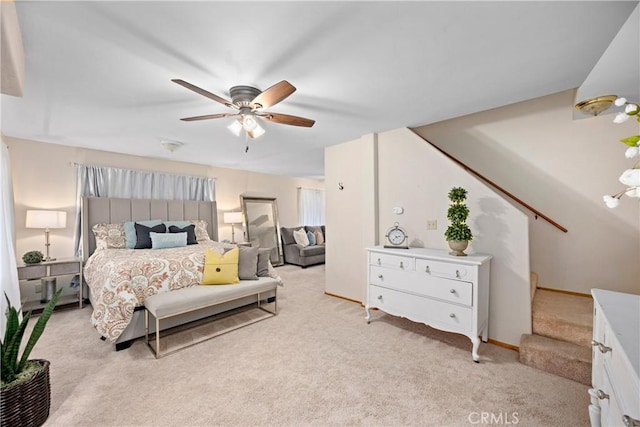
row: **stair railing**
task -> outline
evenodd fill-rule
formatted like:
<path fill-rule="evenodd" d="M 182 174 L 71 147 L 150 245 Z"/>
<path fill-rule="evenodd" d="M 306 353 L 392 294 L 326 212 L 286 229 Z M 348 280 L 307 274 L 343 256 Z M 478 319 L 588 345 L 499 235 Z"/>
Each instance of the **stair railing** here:
<path fill-rule="evenodd" d="M 524 207 L 534 214 L 535 219 L 542 218 L 550 224 L 565 233 L 568 233 L 567 229 L 549 217 L 522 200 L 478 172 L 443 150 L 414 131 L 414 133 L 438 151 L 457 164 L 469 173 L 475 176 L 487 184 L 496 189 L 520 205 Z"/>

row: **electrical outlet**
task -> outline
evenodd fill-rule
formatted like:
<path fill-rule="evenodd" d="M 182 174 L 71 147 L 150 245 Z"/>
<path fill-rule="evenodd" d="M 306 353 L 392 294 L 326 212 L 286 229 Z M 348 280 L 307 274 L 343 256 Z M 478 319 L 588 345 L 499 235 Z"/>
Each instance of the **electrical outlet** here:
<path fill-rule="evenodd" d="M 42 285 L 40 284 L 36 284 L 35 287 L 35 293 L 41 293 L 42 291 Z"/>
<path fill-rule="evenodd" d="M 436 230 L 437 228 L 437 220 L 427 220 L 427 230 Z"/>

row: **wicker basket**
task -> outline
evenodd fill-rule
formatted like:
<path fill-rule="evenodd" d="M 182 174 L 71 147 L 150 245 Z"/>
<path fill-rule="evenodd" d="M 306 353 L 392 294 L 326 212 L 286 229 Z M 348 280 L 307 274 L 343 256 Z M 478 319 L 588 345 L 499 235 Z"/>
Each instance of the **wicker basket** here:
<path fill-rule="evenodd" d="M 32 360 L 39 363 L 43 366 L 40 371 L 27 381 L 0 389 L 0 424 L 3 427 L 34 427 L 43 425 L 49 416 L 50 404 L 50 385 L 49 370 L 50 362 L 46 360 L 36 359 Z"/>

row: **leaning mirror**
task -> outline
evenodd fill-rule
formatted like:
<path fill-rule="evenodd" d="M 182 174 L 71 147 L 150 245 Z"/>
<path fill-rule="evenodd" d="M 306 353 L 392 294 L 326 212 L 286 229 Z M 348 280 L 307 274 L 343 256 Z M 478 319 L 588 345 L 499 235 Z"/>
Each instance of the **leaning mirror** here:
<path fill-rule="evenodd" d="M 258 197 L 248 197 L 240 195 L 240 201 L 243 214 L 244 226 L 247 234 L 246 239 L 254 247 L 258 246 L 261 248 L 271 248 L 270 260 L 272 265 L 275 266 L 283 264 L 282 250 L 280 240 L 280 235 L 277 204 L 276 198 Z"/>

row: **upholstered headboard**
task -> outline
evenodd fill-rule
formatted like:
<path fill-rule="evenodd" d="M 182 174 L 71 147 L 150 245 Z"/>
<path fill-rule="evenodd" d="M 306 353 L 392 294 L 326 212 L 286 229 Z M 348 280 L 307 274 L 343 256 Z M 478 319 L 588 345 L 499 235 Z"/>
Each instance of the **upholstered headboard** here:
<path fill-rule="evenodd" d="M 93 253 L 96 247 L 95 237 L 92 231 L 93 225 L 100 223 L 119 223 L 129 221 L 135 221 L 155 219 L 170 220 L 205 220 L 207 224 L 207 230 L 212 240 L 218 240 L 217 217 L 217 206 L 215 202 L 176 200 L 128 199 L 115 198 L 85 197 L 82 204 L 82 220 L 83 256 L 85 260 Z"/>

